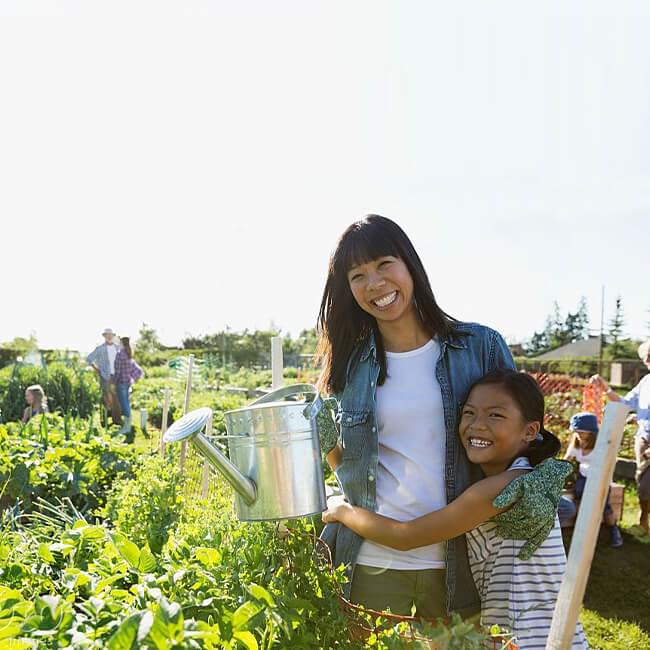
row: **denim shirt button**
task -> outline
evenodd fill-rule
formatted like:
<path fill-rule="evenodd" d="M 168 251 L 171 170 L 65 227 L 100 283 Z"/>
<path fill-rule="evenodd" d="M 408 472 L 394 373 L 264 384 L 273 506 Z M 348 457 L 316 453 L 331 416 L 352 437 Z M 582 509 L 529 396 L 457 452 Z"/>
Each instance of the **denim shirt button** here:
<path fill-rule="evenodd" d="M 372 428 L 372 432 L 374 433 L 376 432 L 376 428 L 374 425 Z"/>
<path fill-rule="evenodd" d="M 371 482 L 374 481 L 374 477 L 375 478 L 373 474 L 369 474 L 368 480 Z"/>
<path fill-rule="evenodd" d="M 371 387 L 374 387 L 374 381 L 371 381 L 370 384 Z"/>

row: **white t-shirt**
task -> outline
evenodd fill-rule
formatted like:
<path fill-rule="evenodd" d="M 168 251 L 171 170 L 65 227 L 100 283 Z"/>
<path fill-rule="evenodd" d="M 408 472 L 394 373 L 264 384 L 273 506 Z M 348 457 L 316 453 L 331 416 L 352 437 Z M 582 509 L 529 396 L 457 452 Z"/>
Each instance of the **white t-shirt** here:
<path fill-rule="evenodd" d="M 587 477 L 589 473 L 592 449 L 584 451 L 583 448 L 573 447 L 571 453 L 579 464 L 579 472 L 583 477 Z"/>
<path fill-rule="evenodd" d="M 387 377 L 383 386 L 378 386 L 376 394 L 376 413 L 379 440 L 376 485 L 377 513 L 401 521 L 410 520 L 447 506 L 444 479 L 446 436 L 441 390 L 435 372 L 440 352 L 438 341 L 431 340 L 422 347 L 405 353 L 387 353 Z M 364 539 L 357 560 L 359 564 L 374 567 L 417 570 L 445 567 L 445 543 L 439 543 L 402 552 Z"/>
<path fill-rule="evenodd" d="M 115 360 L 117 353 L 118 348 L 115 344 L 109 345 L 107 343 L 106 347 L 110 368 L 111 375 L 115 374 Z"/>

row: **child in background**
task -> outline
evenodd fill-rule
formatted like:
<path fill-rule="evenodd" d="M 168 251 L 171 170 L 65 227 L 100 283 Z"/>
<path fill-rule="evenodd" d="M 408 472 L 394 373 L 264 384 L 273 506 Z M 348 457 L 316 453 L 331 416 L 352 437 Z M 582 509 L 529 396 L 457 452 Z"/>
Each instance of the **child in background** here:
<path fill-rule="evenodd" d="M 560 450 L 559 440 L 543 428 L 544 398 L 535 380 L 527 374 L 509 370 L 494 370 L 473 384 L 461 411 L 459 437 L 470 461 L 479 465 L 487 477 L 474 484 L 445 507 L 410 521 L 399 521 L 347 503 L 341 496 L 331 499 L 322 517 L 326 523 L 338 521 L 364 538 L 388 547 L 405 550 L 448 540 L 465 533 L 471 570 L 481 601 L 481 624 L 485 626 L 499 625 L 513 632 L 520 650 L 545 647 L 559 590 L 566 565 L 566 558 L 558 520 L 548 536 L 530 557 L 523 553 L 525 541 L 506 538 L 497 533 L 499 515 L 508 509 L 496 507 L 493 501 L 512 481 L 542 462 L 554 463 L 561 483 L 570 471 L 569 464 L 550 459 Z M 583 650 L 587 645 L 582 628 L 578 623 L 570 648 Z M 535 524 L 535 516 L 531 514 L 531 527 Z"/>
<path fill-rule="evenodd" d="M 581 500 L 590 466 L 591 454 L 594 448 L 598 431 L 598 422 L 595 414 L 588 412 L 582 412 L 572 416 L 570 423 L 570 429 L 574 434 L 564 456 L 565 460 L 576 460 L 579 464 L 579 474 L 573 489 L 574 499 Z M 610 528 L 611 547 L 620 548 L 623 544 L 622 534 L 617 524 L 613 511 L 609 502 L 609 491 L 603 517 L 606 525 Z"/>
<path fill-rule="evenodd" d="M 46 413 L 48 412 L 47 399 L 41 384 L 36 384 L 27 387 L 25 391 L 25 400 L 29 406 L 25 408 L 22 418 L 22 423 L 26 423 L 35 415 Z"/>

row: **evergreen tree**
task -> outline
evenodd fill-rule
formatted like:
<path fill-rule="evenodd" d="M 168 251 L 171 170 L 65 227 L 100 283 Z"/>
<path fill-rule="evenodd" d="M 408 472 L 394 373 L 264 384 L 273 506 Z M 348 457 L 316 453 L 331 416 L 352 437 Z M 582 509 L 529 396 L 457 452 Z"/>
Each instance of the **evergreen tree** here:
<path fill-rule="evenodd" d="M 607 332 L 607 341 L 609 345 L 609 353 L 612 359 L 618 357 L 623 353 L 623 345 L 620 343 L 623 336 L 623 331 L 624 321 L 621 296 L 619 295 L 616 300 L 615 305 L 615 311 L 613 316 L 609 323 L 609 328 Z"/>

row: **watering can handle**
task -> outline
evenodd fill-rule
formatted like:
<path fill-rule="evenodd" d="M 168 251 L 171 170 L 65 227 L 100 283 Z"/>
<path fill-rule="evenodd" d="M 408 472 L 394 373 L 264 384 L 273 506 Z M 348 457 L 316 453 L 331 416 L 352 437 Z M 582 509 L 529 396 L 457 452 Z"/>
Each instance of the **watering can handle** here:
<path fill-rule="evenodd" d="M 312 385 L 308 384 L 296 384 L 288 386 L 282 387 L 272 391 L 269 393 L 264 395 L 253 402 L 249 405 L 251 406 L 279 400 L 289 396 L 301 393 L 308 393 L 318 395 L 316 388 Z"/>
<path fill-rule="evenodd" d="M 307 384 L 295 384 L 274 390 L 258 399 L 253 402 L 251 406 L 275 401 L 293 395 L 303 393 L 314 395 L 314 399 L 305 407 L 304 416 L 310 419 L 316 418 L 323 408 L 324 403 L 317 390 L 313 385 Z"/>

